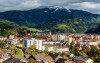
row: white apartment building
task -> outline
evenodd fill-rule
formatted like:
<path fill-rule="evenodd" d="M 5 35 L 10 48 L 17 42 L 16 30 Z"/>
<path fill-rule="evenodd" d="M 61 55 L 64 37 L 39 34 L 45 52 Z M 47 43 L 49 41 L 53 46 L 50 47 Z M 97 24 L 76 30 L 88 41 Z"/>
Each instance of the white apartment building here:
<path fill-rule="evenodd" d="M 28 39 L 23 39 L 23 46 L 25 47 L 29 47 L 34 45 L 35 47 L 36 45 L 36 49 L 41 50 L 43 49 L 42 44 L 43 40 L 32 38 Z"/>
<path fill-rule="evenodd" d="M 56 44 L 60 44 L 60 42 L 58 41 L 44 41 L 43 44 L 53 44 L 51 45 Z"/>
<path fill-rule="evenodd" d="M 54 45 L 46 44 L 48 45 L 43 45 L 43 50 L 51 51 L 56 52 L 61 52 L 62 53 L 63 52 L 68 53 L 69 52 L 69 48 L 67 47 L 62 47 Z"/>
<path fill-rule="evenodd" d="M 69 48 L 67 47 L 59 47 L 58 49 L 57 47 L 57 52 L 64 52 L 68 53 L 69 52 Z"/>
<path fill-rule="evenodd" d="M 16 39 L 9 39 L 11 40 L 11 44 L 13 44 L 14 45 L 18 43 L 18 40 Z"/>
<path fill-rule="evenodd" d="M 87 40 L 80 42 L 80 44 L 85 45 L 91 45 L 98 46 L 100 43 L 98 42 Z"/>
<path fill-rule="evenodd" d="M 39 50 L 43 50 L 43 40 L 36 39 L 35 41 L 36 45 L 36 48 Z"/>
<path fill-rule="evenodd" d="M 23 39 L 23 46 L 25 47 L 29 47 L 33 45 L 34 45 L 35 39 L 36 38 L 31 38 L 29 39 Z"/>
<path fill-rule="evenodd" d="M 65 41 L 69 39 L 68 38 L 66 34 L 65 35 L 63 34 L 53 34 L 55 35 L 51 35 L 52 40 L 55 41 L 63 41 L 61 40 Z"/>

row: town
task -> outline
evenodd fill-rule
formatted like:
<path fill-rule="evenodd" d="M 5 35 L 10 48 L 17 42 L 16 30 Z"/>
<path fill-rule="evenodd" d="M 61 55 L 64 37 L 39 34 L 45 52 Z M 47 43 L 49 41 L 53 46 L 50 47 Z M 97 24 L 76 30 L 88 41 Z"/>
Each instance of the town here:
<path fill-rule="evenodd" d="M 17 37 L 13 35 L 9 35 L 8 37 L 0 37 L 0 63 L 100 63 L 100 35 L 94 34 L 87 34 L 71 33 L 56 33 L 54 34 L 51 32 L 47 33 L 40 33 L 28 34 L 22 37 Z"/>
<path fill-rule="evenodd" d="M 0 63 L 100 63 L 100 0 L 0 0 Z"/>

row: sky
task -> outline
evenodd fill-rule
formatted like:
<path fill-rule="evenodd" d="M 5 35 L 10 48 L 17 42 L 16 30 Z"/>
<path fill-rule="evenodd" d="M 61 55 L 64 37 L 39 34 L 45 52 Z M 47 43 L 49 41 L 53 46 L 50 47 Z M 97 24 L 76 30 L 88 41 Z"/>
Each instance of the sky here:
<path fill-rule="evenodd" d="M 0 0 L 0 12 L 12 10 L 28 10 L 36 8 L 43 6 L 56 6 L 63 7 L 69 9 L 76 9 L 88 11 L 93 13 L 100 14 L 100 0 Z"/>

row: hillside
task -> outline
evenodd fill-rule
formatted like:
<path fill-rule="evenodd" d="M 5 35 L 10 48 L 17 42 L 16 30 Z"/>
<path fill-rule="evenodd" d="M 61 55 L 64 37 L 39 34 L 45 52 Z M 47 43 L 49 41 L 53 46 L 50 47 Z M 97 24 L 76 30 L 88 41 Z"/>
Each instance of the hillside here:
<path fill-rule="evenodd" d="M 93 28 L 85 32 L 88 33 L 92 33 L 96 34 L 94 33 L 100 34 L 100 26 L 96 27 L 98 28 Z"/>
<path fill-rule="evenodd" d="M 0 36 L 5 36 L 3 37 L 7 36 L 6 37 L 10 35 L 24 36 L 28 34 L 28 33 L 37 32 L 42 32 L 42 31 L 35 28 L 31 28 L 24 26 L 20 26 L 17 24 L 13 22 L 6 20 L 4 20 L 0 19 Z"/>
<path fill-rule="evenodd" d="M 70 9 L 61 8 L 57 8 L 49 7 L 51 8 L 45 7 L 43 8 L 38 8 L 30 10 L 24 11 L 11 11 L 1 12 L 0 14 L 0 18 L 3 19 L 9 20 L 17 24 L 22 26 L 26 26 L 35 28 L 40 29 L 45 31 L 50 30 L 48 31 L 61 32 L 72 32 L 79 33 L 77 32 L 81 33 L 79 32 L 83 33 L 87 31 L 88 29 L 95 28 L 99 25 L 100 21 L 100 15 L 96 14 L 92 14 L 92 13 L 80 10 Z"/>

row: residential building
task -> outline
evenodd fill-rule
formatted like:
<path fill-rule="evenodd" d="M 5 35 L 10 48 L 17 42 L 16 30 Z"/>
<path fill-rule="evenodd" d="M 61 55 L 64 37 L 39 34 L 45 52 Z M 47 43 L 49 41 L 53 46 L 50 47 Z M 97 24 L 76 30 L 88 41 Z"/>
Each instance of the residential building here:
<path fill-rule="evenodd" d="M 45 54 L 37 54 L 39 55 L 35 55 L 33 56 L 36 62 L 37 63 L 54 63 L 54 59 L 53 61 L 52 57 L 44 55 Z"/>
<path fill-rule="evenodd" d="M 23 46 L 25 47 L 29 47 L 33 45 L 34 45 L 35 41 L 35 38 L 30 38 L 28 39 L 23 39 Z"/>
<path fill-rule="evenodd" d="M 6 42 L 8 44 L 13 44 L 14 45 L 18 43 L 18 40 L 14 38 L 15 39 L 7 39 Z"/>
<path fill-rule="evenodd" d="M 45 44 L 44 46 L 43 44 L 43 50 L 51 51 L 56 52 L 62 52 L 69 53 L 69 48 L 68 47 L 64 47 L 62 46 L 49 44 Z"/>
<path fill-rule="evenodd" d="M 36 44 L 35 44 L 37 49 L 39 50 L 43 50 L 43 40 L 39 39 L 37 39 L 35 40 Z"/>
<path fill-rule="evenodd" d="M 7 37 L 0 37 L 1 42 L 2 41 L 7 39 Z"/>
<path fill-rule="evenodd" d="M 91 45 L 98 46 L 99 44 L 99 42 L 89 40 L 85 40 L 82 42 L 80 42 L 80 44 L 85 45 Z"/>
<path fill-rule="evenodd" d="M 15 38 L 14 35 L 10 35 L 9 38 L 10 39 L 14 39 Z"/>
<path fill-rule="evenodd" d="M 77 63 L 93 63 L 93 60 L 92 59 L 79 56 L 77 56 L 74 58 L 74 62 Z"/>
<path fill-rule="evenodd" d="M 68 42 L 70 43 L 74 40 L 73 39 L 70 35 L 68 38 Z"/>
<path fill-rule="evenodd" d="M 10 58 L 10 55 L 8 55 L 12 52 L 10 50 L 2 49 L 0 49 L 0 60 L 2 63 L 5 59 L 6 60 Z"/>
<path fill-rule="evenodd" d="M 42 43 L 43 45 L 43 40 L 41 39 L 29 38 L 31 39 L 23 39 L 23 46 L 26 47 L 35 46 L 37 48 L 35 49 L 42 50 L 43 48 Z"/>

